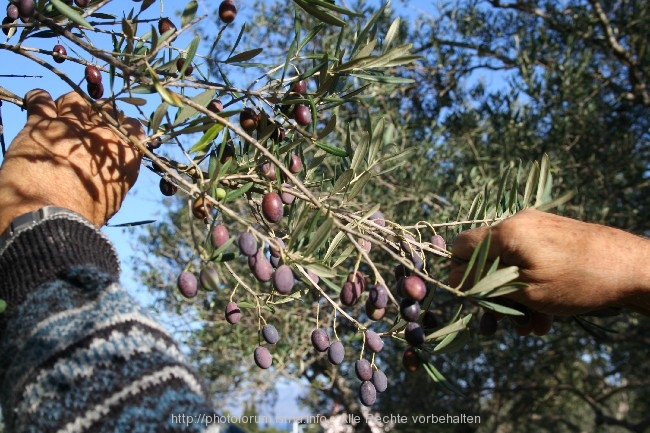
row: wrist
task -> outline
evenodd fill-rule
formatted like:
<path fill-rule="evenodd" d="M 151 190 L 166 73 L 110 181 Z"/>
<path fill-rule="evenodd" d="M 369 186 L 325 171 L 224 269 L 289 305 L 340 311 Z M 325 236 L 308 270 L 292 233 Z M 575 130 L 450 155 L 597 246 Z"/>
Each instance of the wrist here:
<path fill-rule="evenodd" d="M 650 267 L 648 263 L 648 258 L 650 258 L 650 239 L 634 236 L 633 241 L 626 245 L 623 254 L 630 259 L 624 277 L 627 282 L 624 293 L 624 306 L 632 310 L 648 315 L 650 315 Z"/>

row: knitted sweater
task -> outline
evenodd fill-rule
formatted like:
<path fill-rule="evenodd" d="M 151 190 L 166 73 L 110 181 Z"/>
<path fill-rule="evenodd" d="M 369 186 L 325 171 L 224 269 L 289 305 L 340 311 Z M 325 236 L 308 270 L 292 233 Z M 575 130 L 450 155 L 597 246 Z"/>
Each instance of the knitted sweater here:
<path fill-rule="evenodd" d="M 200 379 L 190 367 L 168 333 L 131 298 L 118 283 L 119 267 L 117 256 L 108 239 L 84 218 L 67 215 L 57 215 L 21 232 L 10 241 L 0 253 L 0 298 L 8 302 L 8 308 L 0 317 L 0 397 L 6 432 L 242 432 L 237 427 L 217 423 L 219 417 L 212 410 Z"/>

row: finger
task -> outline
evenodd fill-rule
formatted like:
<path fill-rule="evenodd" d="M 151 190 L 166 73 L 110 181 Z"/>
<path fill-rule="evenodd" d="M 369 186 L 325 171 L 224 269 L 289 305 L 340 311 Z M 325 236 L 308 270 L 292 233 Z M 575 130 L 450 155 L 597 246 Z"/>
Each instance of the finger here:
<path fill-rule="evenodd" d="M 90 124 L 91 117 L 93 110 L 88 103 L 83 97 L 75 92 L 71 92 L 59 97 L 56 101 L 56 105 L 58 116 L 61 118 L 66 118 L 75 120 L 79 122 L 83 125 L 87 125 Z"/>
<path fill-rule="evenodd" d="M 469 260 L 476 247 L 488 234 L 490 229 L 489 227 L 484 226 L 460 233 L 453 242 L 452 251 L 452 255 L 463 260 Z"/>
<path fill-rule="evenodd" d="M 56 106 L 50 94 L 46 91 L 42 89 L 34 89 L 27 93 L 24 98 L 24 102 L 28 117 L 35 116 L 42 118 L 53 118 L 57 117 L 57 113 Z"/>

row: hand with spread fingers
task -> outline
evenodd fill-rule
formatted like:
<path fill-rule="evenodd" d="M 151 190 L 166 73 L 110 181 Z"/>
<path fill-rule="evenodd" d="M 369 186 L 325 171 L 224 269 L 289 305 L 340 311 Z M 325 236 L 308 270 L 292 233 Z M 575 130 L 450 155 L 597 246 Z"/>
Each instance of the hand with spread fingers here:
<path fill-rule="evenodd" d="M 455 240 L 452 251 L 455 256 L 468 261 L 479 242 L 491 232 L 491 241 L 488 257 L 491 261 L 500 256 L 500 264 L 504 266 L 516 265 L 520 268 L 520 280 L 528 286 L 506 297 L 538 313 L 553 315 L 570 315 L 586 313 L 613 307 L 624 307 L 650 315 L 650 240 L 614 228 L 588 223 L 535 210 L 529 208 L 491 227 L 482 227 L 461 233 Z M 449 283 L 456 287 L 460 282 L 467 266 L 462 263 L 453 263 Z"/>
<path fill-rule="evenodd" d="M 5 156 L 0 172 L 0 184 L 2 191 L 0 198 L 0 234 L 6 229 L 12 219 L 19 215 L 50 205 L 67 208 L 80 214 L 98 226 L 102 226 L 119 208 L 126 194 L 137 179 L 141 155 L 106 126 L 101 116 L 77 93 L 68 93 L 54 101 L 46 91 L 37 89 L 26 94 L 24 101 L 28 116 L 25 127 L 14 139 Z M 143 128 L 136 119 L 119 119 L 129 136 L 142 140 L 144 136 Z M 107 114 L 114 115 L 113 105 L 106 104 Z"/>

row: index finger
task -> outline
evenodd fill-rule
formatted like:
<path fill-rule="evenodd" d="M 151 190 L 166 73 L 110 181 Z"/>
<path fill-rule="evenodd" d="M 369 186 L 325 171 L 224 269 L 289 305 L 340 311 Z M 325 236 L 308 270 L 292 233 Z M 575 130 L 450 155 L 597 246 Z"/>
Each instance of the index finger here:
<path fill-rule="evenodd" d="M 34 89 L 28 92 L 27 92 L 24 98 L 24 104 L 28 117 L 35 116 L 42 118 L 53 118 L 57 117 L 57 113 L 56 106 L 50 94 L 46 91 L 42 89 Z"/>

